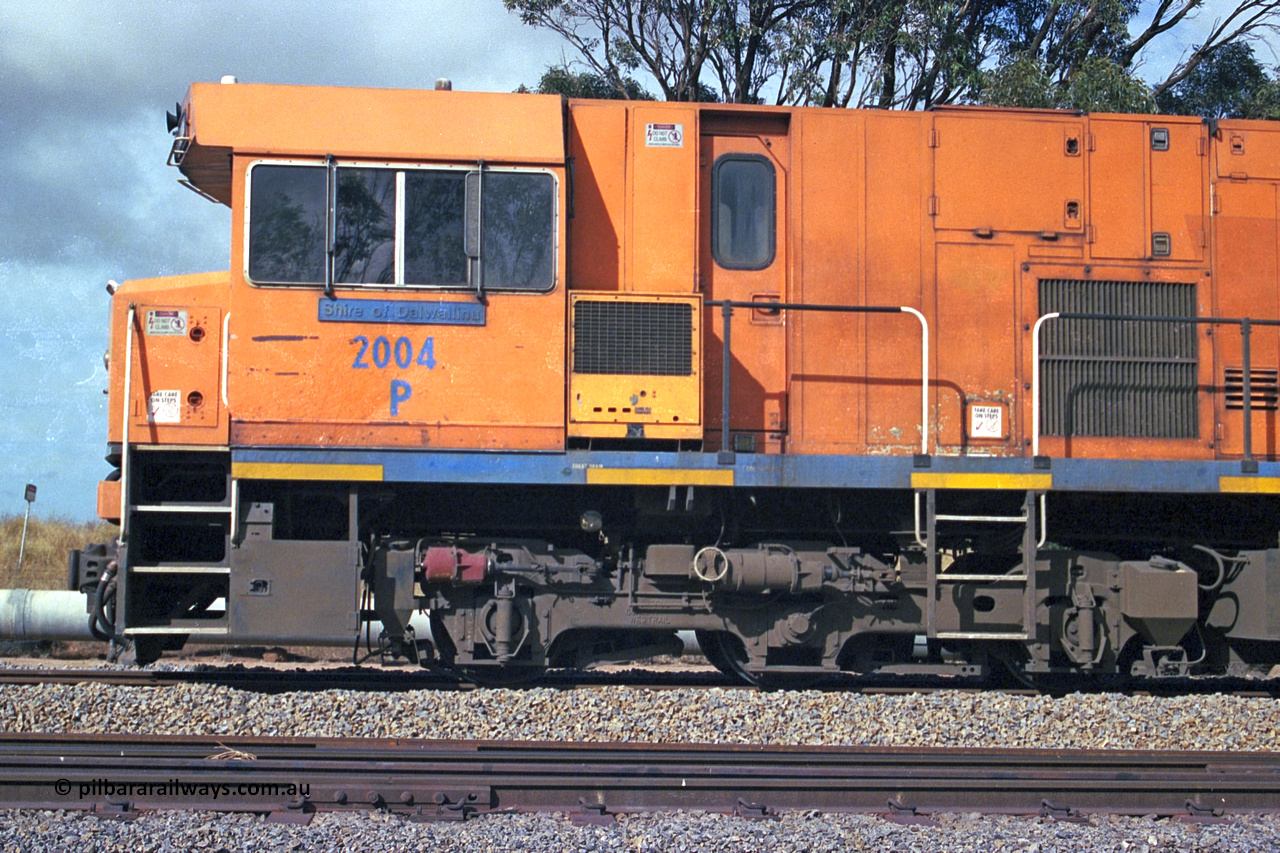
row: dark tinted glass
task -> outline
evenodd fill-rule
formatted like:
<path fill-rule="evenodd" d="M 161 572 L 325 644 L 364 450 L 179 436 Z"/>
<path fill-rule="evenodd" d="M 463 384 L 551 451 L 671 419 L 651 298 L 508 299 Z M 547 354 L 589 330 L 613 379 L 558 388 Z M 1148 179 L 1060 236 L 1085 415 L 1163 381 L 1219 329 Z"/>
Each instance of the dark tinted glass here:
<path fill-rule="evenodd" d="M 337 172 L 336 222 L 334 248 L 334 281 L 342 283 L 395 283 L 395 233 L 396 171 L 387 169 L 353 169 L 339 168 Z"/>
<path fill-rule="evenodd" d="M 257 166 L 252 170 L 251 183 L 249 254 L 249 277 L 257 282 L 314 283 L 324 282 L 326 170 L 322 167 L 284 166 Z"/>
<path fill-rule="evenodd" d="M 482 262 L 484 266 L 484 287 L 489 288 L 548 290 L 553 286 L 554 253 L 554 179 L 545 174 L 486 172 L 483 177 L 482 217 L 483 221 Z"/>
<path fill-rule="evenodd" d="M 463 237 L 465 194 L 465 172 L 407 171 L 405 181 L 405 224 L 404 283 L 409 284 L 466 285 L 467 258 L 463 250 Z"/>
<path fill-rule="evenodd" d="M 726 155 L 717 161 L 713 176 L 712 251 L 716 262 L 725 268 L 742 269 L 762 269 L 770 265 L 774 259 L 776 215 L 773 165 L 764 159 L 747 155 Z"/>

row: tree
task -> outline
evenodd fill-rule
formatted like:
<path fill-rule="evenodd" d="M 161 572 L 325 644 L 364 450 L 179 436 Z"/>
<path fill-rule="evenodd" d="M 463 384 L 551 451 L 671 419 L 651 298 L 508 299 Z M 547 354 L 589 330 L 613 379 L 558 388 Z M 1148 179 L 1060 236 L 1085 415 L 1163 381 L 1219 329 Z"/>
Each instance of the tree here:
<path fill-rule="evenodd" d="M 1155 0 L 1146 4 L 1152 19 L 1134 36 L 1129 30 L 1141 12 L 1139 0 L 503 0 L 525 23 L 559 32 L 578 55 L 573 62 L 622 91 L 620 82 L 638 75 L 651 75 L 666 100 L 691 100 L 707 97 L 702 87 L 714 79 L 717 99 L 738 103 L 777 103 L 917 109 L 939 104 L 987 100 L 1006 90 L 1024 99 L 1084 105 L 1078 108 L 1148 108 L 1151 98 L 1176 85 L 1225 46 L 1259 39 L 1280 29 L 1280 0 L 1237 0 L 1213 24 L 1204 43 L 1187 52 L 1166 79 L 1147 92 L 1134 73 L 1146 49 L 1205 11 L 1205 0 Z"/>
<path fill-rule="evenodd" d="M 695 100 L 711 47 L 712 28 L 720 3 L 715 0 L 503 0 L 506 9 L 519 13 L 523 22 L 529 25 L 548 28 L 560 34 L 578 53 L 582 62 L 592 73 L 616 86 L 639 69 L 656 79 L 666 101 Z"/>
<path fill-rule="evenodd" d="M 517 92 L 536 92 L 542 94 L 557 94 L 569 98 L 656 100 L 655 96 L 646 90 L 632 77 L 613 80 L 588 72 L 574 72 L 564 65 L 549 67 L 534 90 L 521 85 Z"/>
<path fill-rule="evenodd" d="M 995 70 L 984 74 L 983 84 L 975 99 L 980 103 L 997 106 L 1069 109 L 1090 112 L 1115 112 L 1148 113 L 1155 112 L 1156 106 L 1150 87 L 1107 57 L 1092 57 L 1085 59 L 1072 72 L 1058 80 L 1053 80 L 1042 62 L 1027 56 L 1021 56 Z"/>
<path fill-rule="evenodd" d="M 1274 107 L 1268 109 L 1268 102 L 1273 103 L 1277 82 L 1269 78 L 1264 68 L 1257 60 L 1251 46 L 1237 42 L 1225 46 L 1201 62 L 1179 82 L 1160 93 L 1158 102 L 1162 112 L 1201 116 L 1213 118 L 1276 117 Z"/>

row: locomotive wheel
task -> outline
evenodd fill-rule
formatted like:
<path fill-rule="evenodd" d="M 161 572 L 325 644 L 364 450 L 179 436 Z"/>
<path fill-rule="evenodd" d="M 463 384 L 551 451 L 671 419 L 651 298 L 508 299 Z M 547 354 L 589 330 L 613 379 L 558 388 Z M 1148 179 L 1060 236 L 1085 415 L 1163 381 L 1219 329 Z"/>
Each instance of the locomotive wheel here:
<path fill-rule="evenodd" d="M 743 642 L 738 636 L 728 631 L 716 631 L 696 630 L 695 635 L 704 655 L 713 666 L 736 682 L 752 686 L 760 686 L 761 678 L 746 669 L 748 658 Z"/>

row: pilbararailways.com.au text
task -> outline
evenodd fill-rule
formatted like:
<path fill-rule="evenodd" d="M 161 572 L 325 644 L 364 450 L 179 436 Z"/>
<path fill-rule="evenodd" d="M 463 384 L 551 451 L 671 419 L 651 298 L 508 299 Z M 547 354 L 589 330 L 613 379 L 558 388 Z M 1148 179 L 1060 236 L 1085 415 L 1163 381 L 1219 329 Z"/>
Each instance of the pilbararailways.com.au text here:
<path fill-rule="evenodd" d="M 53 786 L 58 796 L 70 796 L 75 792 L 79 799 L 105 797 L 201 797 L 216 800 L 220 797 L 306 797 L 310 795 L 310 784 L 286 783 L 208 783 L 186 782 L 176 779 L 154 782 L 117 782 L 105 779 L 98 779 L 74 783 L 65 779 L 57 779 Z"/>

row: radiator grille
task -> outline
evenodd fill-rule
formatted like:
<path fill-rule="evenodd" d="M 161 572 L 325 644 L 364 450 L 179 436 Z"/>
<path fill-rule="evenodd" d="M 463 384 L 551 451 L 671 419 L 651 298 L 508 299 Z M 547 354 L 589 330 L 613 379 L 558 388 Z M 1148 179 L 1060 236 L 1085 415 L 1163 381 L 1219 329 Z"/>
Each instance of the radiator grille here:
<path fill-rule="evenodd" d="M 1250 368 L 1250 388 L 1251 410 L 1276 410 L 1280 399 L 1280 373 L 1275 369 L 1266 369 Z M 1226 367 L 1224 373 L 1224 388 L 1225 404 L 1227 409 L 1243 410 L 1243 367 Z"/>
<path fill-rule="evenodd" d="M 692 376 L 692 306 L 687 303 L 665 303 L 579 300 L 574 305 L 574 331 L 573 372 L 581 374 Z"/>
<path fill-rule="evenodd" d="M 1197 340 L 1195 324 L 1101 320 L 1061 320 L 1048 321 L 1042 331 L 1041 369 L 1042 373 L 1041 421 L 1043 434 L 1072 436 L 1191 438 L 1198 436 L 1197 385 Z M 1070 312 L 1179 317 L 1196 317 L 1195 284 L 1047 279 L 1039 281 L 1041 313 Z"/>

